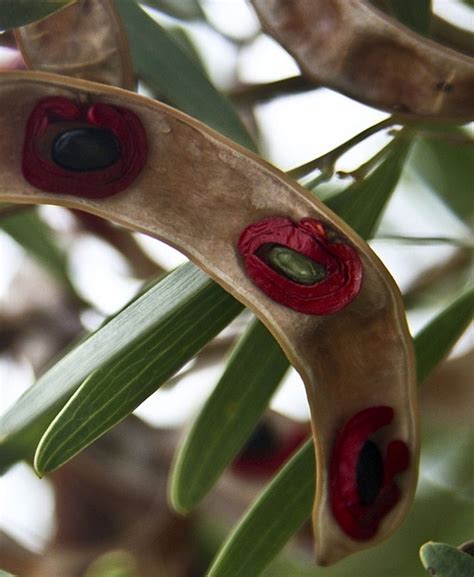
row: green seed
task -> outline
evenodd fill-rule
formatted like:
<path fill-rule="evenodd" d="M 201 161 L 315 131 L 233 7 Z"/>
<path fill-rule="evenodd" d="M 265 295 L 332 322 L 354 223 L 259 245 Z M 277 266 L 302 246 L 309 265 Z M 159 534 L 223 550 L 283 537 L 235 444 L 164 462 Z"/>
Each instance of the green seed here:
<path fill-rule="evenodd" d="M 326 270 L 324 266 L 312 260 L 308 257 L 284 246 L 274 245 L 265 252 L 265 260 L 274 270 L 282 274 L 295 282 L 306 285 L 311 285 L 321 281 L 326 277 Z"/>

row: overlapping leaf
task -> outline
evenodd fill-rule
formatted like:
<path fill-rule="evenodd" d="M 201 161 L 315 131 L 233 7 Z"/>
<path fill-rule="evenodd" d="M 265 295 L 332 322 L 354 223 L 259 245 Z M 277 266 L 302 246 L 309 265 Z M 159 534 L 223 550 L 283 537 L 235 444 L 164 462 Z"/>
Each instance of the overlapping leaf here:
<path fill-rule="evenodd" d="M 251 434 L 285 373 L 289 365 L 284 353 L 262 323 L 255 320 L 235 348 L 223 375 L 179 450 L 174 469 L 171 496 L 174 507 L 180 511 L 189 511 L 202 499 Z"/>
<path fill-rule="evenodd" d="M 25 25 L 45 17 L 63 8 L 75 0 L 0 0 L 0 31 Z"/>
<path fill-rule="evenodd" d="M 242 122 L 226 97 L 219 93 L 185 49 L 161 26 L 150 17 L 133 0 L 117 0 L 116 4 L 126 28 L 136 72 L 150 88 L 175 106 L 250 149 L 256 149 Z"/>
<path fill-rule="evenodd" d="M 71 287 L 67 269 L 66 255 L 57 244 L 51 230 L 43 220 L 42 221 L 34 209 L 28 209 L 0 218 L 0 227 L 19 244 L 35 259 L 50 272 L 53 276 L 66 285 Z"/>
<path fill-rule="evenodd" d="M 186 362 L 196 352 L 193 348 L 208 340 L 240 311 L 242 306 L 192 264 L 188 263 L 175 270 L 137 299 L 87 339 L 62 358 L 31 387 L 2 419 L 0 463 L 4 468 L 22 456 L 26 449 L 24 439 L 34 442 L 38 440 L 38 426 L 40 435 L 45 430 L 38 425 L 40 420 L 63 404 L 91 373 L 113 359 L 119 359 L 126 350 L 152 335 L 164 327 L 169 327 L 162 335 L 161 347 L 170 358 L 167 362 L 168 367 L 174 362 L 176 367 Z M 173 323 L 182 328 L 186 322 L 190 347 L 181 347 L 183 337 L 179 332 L 170 328 Z M 213 315 L 208 312 L 210 302 Z M 15 447 L 21 447 L 19 453 L 15 452 Z M 144 387 L 150 387 L 150 383 L 145 382 Z"/>
<path fill-rule="evenodd" d="M 430 34 L 432 10 L 431 4 L 431 0 L 418 0 L 415 2 L 412 0 L 385 0 L 385 3 L 390 12 L 402 23 L 411 28 L 415 31 L 426 36 Z"/>
<path fill-rule="evenodd" d="M 472 577 L 474 574 L 474 557 L 448 544 L 443 543 L 429 542 L 422 546 L 420 550 L 420 557 L 423 564 L 429 575 L 439 577 Z"/>

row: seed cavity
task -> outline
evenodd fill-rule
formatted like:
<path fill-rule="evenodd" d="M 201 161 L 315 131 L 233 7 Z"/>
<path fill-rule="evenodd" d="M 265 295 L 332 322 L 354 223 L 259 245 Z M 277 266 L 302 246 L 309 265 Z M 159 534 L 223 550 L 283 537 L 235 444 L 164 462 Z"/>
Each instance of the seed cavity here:
<path fill-rule="evenodd" d="M 119 160 L 121 153 L 120 143 L 112 132 L 106 129 L 92 126 L 85 126 L 87 127 L 76 128 L 65 131 L 57 135 L 52 144 L 51 155 L 54 162 L 59 166 L 64 169 L 76 172 L 85 172 L 101 170 L 110 167 Z"/>
<path fill-rule="evenodd" d="M 363 446 L 359 455 L 356 467 L 356 471 L 357 489 L 361 505 L 369 505 L 373 503 L 382 487 L 384 475 L 384 464 L 382 455 L 377 445 L 373 441 L 367 440 Z"/>
<path fill-rule="evenodd" d="M 287 247 L 273 244 L 265 244 L 257 252 L 258 256 L 262 259 L 277 272 L 297 283 L 305 285 L 313 285 L 325 279 L 326 275 L 326 268 L 322 265 L 314 261 L 310 258 Z"/>

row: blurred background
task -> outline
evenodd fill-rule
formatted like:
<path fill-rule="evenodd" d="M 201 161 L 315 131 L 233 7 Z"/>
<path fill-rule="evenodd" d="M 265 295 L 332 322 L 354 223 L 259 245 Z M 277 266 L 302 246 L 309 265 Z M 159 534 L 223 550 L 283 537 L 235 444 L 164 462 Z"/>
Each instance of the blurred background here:
<path fill-rule="evenodd" d="M 166 477 L 178 440 L 220 377 L 230 348 L 247 325 L 251 316 L 245 312 L 163 387 L 139 407 L 131 417 L 54 475 L 41 481 L 27 464 L 16 464 L 1 480 L 0 530 L 3 535 L 0 562 L 5 568 L 38 566 L 36 575 L 47 577 L 156 576 L 202 576 L 219 543 L 281 463 L 265 463 L 267 451 L 287 457 L 309 433 L 308 410 L 303 384 L 295 371 L 290 370 L 242 458 L 225 475 L 201 507 L 187 518 L 178 517 L 166 505 Z M 91 216 L 56 207 L 21 207 L 0 213 L 0 375 L 2 412 L 7 410 L 54 358 L 83 331 L 91 331 L 131 300 L 147 278 L 168 271 L 187 259 L 161 242 L 127 231 Z M 181 36 L 218 88 L 229 95 L 259 143 L 262 156 L 284 171 L 320 156 L 388 115 L 329 90 L 310 86 L 300 79 L 297 64 L 278 44 L 260 31 L 258 20 L 246 0 L 200 0 L 204 18 L 184 21 L 149 8 L 149 14 Z M 406 297 L 410 329 L 414 333 L 460 292 L 472 270 L 469 217 L 442 200 L 437 190 L 445 173 L 437 174 L 429 149 L 415 145 L 371 247 L 380 256 Z M 473 503 L 472 435 L 464 434 L 472 417 L 473 330 L 467 331 L 446 362 L 440 366 L 422 391 L 425 442 L 417 505 L 408 527 L 376 552 L 323 571 L 325 575 L 390 575 L 382 560 L 399 558 L 401 568 L 410 539 L 418 545 L 430 538 L 429 511 L 446 511 L 444 539 L 459 545 L 468 523 L 462 508 Z M 265 575 L 282 577 L 320 575 L 312 565 L 311 534 L 308 526 Z M 338 160 L 338 171 L 352 172 L 389 142 L 386 130 L 362 142 Z M 464 31 L 473 31 L 474 17 L 467 1 L 433 0 L 434 13 Z M 17 52 L 0 47 L 0 68 L 22 67 Z M 335 177 L 321 187 L 321 197 L 347 185 L 351 179 Z M 398 575 L 423 575 L 410 556 L 411 570 Z M 472 198 L 472 169 L 463 185 Z M 263 461 L 257 470 L 247 467 L 249 458 Z M 152 95 L 144 84 L 139 91 Z M 458 156 L 454 147 L 453 170 Z"/>

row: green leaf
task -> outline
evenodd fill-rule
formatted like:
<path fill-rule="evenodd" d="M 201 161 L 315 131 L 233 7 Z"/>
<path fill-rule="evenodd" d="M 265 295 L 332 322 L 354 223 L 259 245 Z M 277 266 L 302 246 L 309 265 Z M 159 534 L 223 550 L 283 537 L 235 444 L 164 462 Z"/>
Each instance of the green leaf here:
<path fill-rule="evenodd" d="M 130 345 L 134 346 L 142 338 L 173 320 L 177 325 L 182 324 L 184 317 L 192 326 L 194 317 L 200 322 L 203 312 L 200 302 L 209 300 L 209 295 L 222 304 L 222 308 L 234 310 L 234 315 L 243 307 L 192 264 L 188 263 L 175 270 L 118 314 L 61 359 L 34 384 L 3 417 L 0 430 L 0 462 L 3 467 L 10 465 L 15 457 L 14 447 L 20 446 L 24 454 L 26 447 L 22 440 L 26 437 L 32 442 L 38 439 L 37 434 L 38 421 L 66 401 L 83 381 L 94 371 L 112 359 L 119 357 Z M 181 343 L 181 335 L 171 330 L 169 335 L 165 335 L 163 346 L 169 347 L 173 354 L 173 358 L 180 355 L 179 347 L 174 351 L 174 343 Z M 217 321 L 210 319 L 209 324 L 214 327 Z M 183 353 L 183 358 L 187 353 L 187 349 Z"/>
<path fill-rule="evenodd" d="M 457 299 L 417 334 L 415 341 L 415 347 L 417 359 L 417 374 L 418 382 L 423 382 L 438 364 L 444 359 L 470 323 L 474 306 L 474 288 L 467 291 Z"/>
<path fill-rule="evenodd" d="M 312 440 L 306 443 L 298 452 L 282 469 L 251 506 L 238 525 L 228 537 L 206 577 L 257 577 L 279 552 L 290 538 L 310 516 L 314 497 L 315 478 L 314 449 Z M 429 324 L 415 339 L 415 351 L 420 351 L 425 340 L 426 331 L 432 335 L 437 334 L 445 328 L 444 315 L 440 315 Z M 445 351 L 453 346 L 465 325 L 465 318 L 461 318 L 456 314 L 457 331 L 452 324 L 449 336 L 443 337 L 444 348 L 441 355 L 429 363 L 436 363 L 444 358 Z M 422 369 L 421 373 L 426 373 L 426 362 L 423 357 L 417 360 Z M 422 383 L 419 371 L 419 383 Z"/>
<path fill-rule="evenodd" d="M 420 550 L 420 558 L 429 575 L 439 577 L 472 577 L 474 574 L 474 557 L 450 545 L 442 543 L 430 542 L 423 545 Z"/>
<path fill-rule="evenodd" d="M 144 12 L 133 0 L 116 0 L 116 4 L 124 23 L 127 32 L 135 68 L 138 74 L 151 89 L 165 98 L 175 106 L 249 149 L 256 150 L 252 140 L 229 100 L 221 94 L 211 83 L 201 68 L 182 46 L 162 27 Z"/>
<path fill-rule="evenodd" d="M 196 506 L 212 487 L 225 467 L 233 460 L 263 414 L 271 397 L 289 366 L 288 360 L 270 333 L 259 321 L 254 321 L 238 344 L 215 390 L 204 406 L 181 446 L 177 456 L 171 479 L 171 502 L 178 511 L 188 511 Z M 355 191 L 353 187 L 332 197 L 337 213 L 343 213 L 347 223 L 366 235 L 374 232 L 377 222 L 397 183 L 409 145 L 404 141 L 392 143 L 387 159 L 379 168 L 374 186 L 374 176 L 370 175 Z M 374 202 L 372 209 L 361 216 L 359 204 L 353 203 L 352 196 L 355 193 Z"/>
<path fill-rule="evenodd" d="M 165 300 L 161 301 L 161 316 L 150 330 L 141 332 L 139 338 L 134 339 L 129 338 L 126 346 L 96 370 L 84 381 L 55 418 L 41 439 L 35 455 L 35 467 L 40 476 L 59 467 L 127 416 L 193 357 L 244 308 L 218 285 L 208 280 L 204 273 L 187 264 L 188 274 L 187 298 L 175 295 L 173 305 Z M 164 282 L 172 280 L 170 274 Z"/>
<path fill-rule="evenodd" d="M 386 205 L 397 185 L 403 169 L 404 164 L 411 146 L 411 139 L 402 134 L 392 142 L 386 157 L 375 170 L 360 182 L 356 182 L 341 192 L 327 199 L 326 204 L 352 227 L 360 235 L 364 238 L 370 238 L 373 234 L 377 227 Z"/>
<path fill-rule="evenodd" d="M 439 138 L 434 135 L 426 135 L 417 139 L 413 148 L 410 160 L 415 171 L 421 178 L 443 201 L 459 218 L 470 224 L 474 217 L 473 187 L 474 175 L 474 146 L 462 140 L 467 138 L 467 132 L 457 127 L 449 127 L 444 129 Z M 437 129 L 441 131 L 441 126 Z"/>
<path fill-rule="evenodd" d="M 229 360 L 225 371 L 213 392 L 208 399 L 181 446 L 177 455 L 171 481 L 171 499 L 174 506 L 179 512 L 188 511 L 195 507 L 211 488 L 226 467 L 237 455 L 240 449 L 254 429 L 289 366 L 288 361 L 277 343 L 261 322 L 255 320 L 237 344 Z"/>
<path fill-rule="evenodd" d="M 26 252 L 30 255 L 49 271 L 54 277 L 64 284 L 72 288 L 68 274 L 66 255 L 58 245 L 51 230 L 45 222 L 41 219 L 36 211 L 32 208 L 28 208 L 27 210 L 0 217 L 0 227 L 19 244 L 24 248 Z"/>
<path fill-rule="evenodd" d="M 426 36 L 430 36 L 432 9 L 431 0 L 385 0 L 385 3 L 392 14 L 403 24 L 417 32 Z"/>
<path fill-rule="evenodd" d="M 6 572 L 7 571 L 0 570 L 0 577 L 15 577 L 11 574 Z"/>
<path fill-rule="evenodd" d="M 315 488 L 315 463 L 313 441 L 308 441 L 292 458 L 280 473 L 275 477 L 248 511 L 227 540 L 216 558 L 206 577 L 256 577 L 283 547 L 290 538 L 307 520 L 313 504 Z"/>
<path fill-rule="evenodd" d="M 22 26 L 41 19 L 63 8 L 74 1 L 72 0 L 0 0 L 0 31 Z"/>
<path fill-rule="evenodd" d="M 84 577 L 138 577 L 139 573 L 136 561 L 130 553 L 122 550 L 109 552 L 102 555 L 90 565 Z"/>
<path fill-rule="evenodd" d="M 174 17 L 182 19 L 191 19 L 204 18 L 204 14 L 198 0 L 141 0 L 141 3 L 161 11 Z"/>

